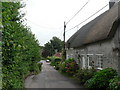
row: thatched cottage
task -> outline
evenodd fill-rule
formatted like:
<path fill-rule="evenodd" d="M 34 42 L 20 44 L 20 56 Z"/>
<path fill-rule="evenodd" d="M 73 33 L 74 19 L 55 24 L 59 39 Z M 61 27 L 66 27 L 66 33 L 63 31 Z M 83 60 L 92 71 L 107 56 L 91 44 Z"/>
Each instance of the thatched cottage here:
<path fill-rule="evenodd" d="M 74 34 L 70 37 L 66 43 L 66 57 L 69 58 L 73 58 L 77 61 L 81 68 L 89 68 L 93 67 L 97 69 L 103 69 L 109 67 L 111 67 L 115 69 L 120 72 L 120 15 L 119 17 L 120 11 L 120 2 L 117 2 L 116 4 L 115 0 L 113 1 L 115 2 L 109 2 L 110 8 L 110 9 L 99 16 L 85 25 L 81 28 Z"/>

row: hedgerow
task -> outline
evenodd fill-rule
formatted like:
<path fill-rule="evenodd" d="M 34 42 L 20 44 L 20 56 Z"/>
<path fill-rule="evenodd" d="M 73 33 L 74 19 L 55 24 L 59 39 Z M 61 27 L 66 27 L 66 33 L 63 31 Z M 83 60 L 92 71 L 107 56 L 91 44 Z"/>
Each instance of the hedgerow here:
<path fill-rule="evenodd" d="M 22 18 L 24 14 L 20 13 L 20 7 L 21 9 L 23 5 L 19 2 L 18 3 L 10 2 L 3 2 L 2 5 L 2 22 L 3 26 L 2 33 L 2 68 L 3 78 L 2 80 L 3 88 L 7 89 L 12 88 L 21 88 L 24 86 L 23 84 L 25 76 L 29 74 L 31 72 L 37 72 L 39 67 L 38 68 L 37 63 L 40 59 L 40 48 L 38 42 L 35 38 L 35 37 L 27 26 L 23 24 L 23 20 L 24 21 Z"/>

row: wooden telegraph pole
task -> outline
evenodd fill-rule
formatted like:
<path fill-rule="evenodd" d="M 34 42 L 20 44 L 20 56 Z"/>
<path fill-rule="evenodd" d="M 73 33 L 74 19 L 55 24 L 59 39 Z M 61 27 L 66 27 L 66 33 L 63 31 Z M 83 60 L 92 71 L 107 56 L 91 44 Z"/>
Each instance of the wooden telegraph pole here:
<path fill-rule="evenodd" d="M 64 40 L 63 53 L 63 62 L 66 58 L 66 54 L 65 43 L 65 33 L 66 25 L 64 21 L 64 32 L 63 36 Z"/>

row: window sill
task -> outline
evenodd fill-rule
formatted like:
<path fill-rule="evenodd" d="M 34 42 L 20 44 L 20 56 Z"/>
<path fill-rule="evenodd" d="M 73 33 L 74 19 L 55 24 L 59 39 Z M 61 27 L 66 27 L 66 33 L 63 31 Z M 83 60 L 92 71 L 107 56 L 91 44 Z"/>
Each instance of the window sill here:
<path fill-rule="evenodd" d="M 104 70 L 102 68 L 99 67 L 96 69 L 100 70 Z"/>

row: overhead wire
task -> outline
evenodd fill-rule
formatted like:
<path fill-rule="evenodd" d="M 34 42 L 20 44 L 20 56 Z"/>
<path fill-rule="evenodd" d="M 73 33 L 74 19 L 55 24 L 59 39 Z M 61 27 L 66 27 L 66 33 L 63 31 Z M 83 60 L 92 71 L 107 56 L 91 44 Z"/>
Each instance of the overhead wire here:
<path fill-rule="evenodd" d="M 66 24 L 67 25 L 78 13 L 88 4 L 90 0 L 89 0 L 81 7 L 83 8 L 79 8 L 81 9 L 69 20 Z"/>
<path fill-rule="evenodd" d="M 35 23 L 28 19 L 27 18 L 28 21 L 37 26 L 43 28 L 47 28 L 54 29 L 61 30 L 60 33 L 59 37 L 57 37 L 61 39 L 61 35 L 63 31 L 62 29 L 63 27 L 62 26 L 58 28 L 55 28 L 45 27 Z"/>
<path fill-rule="evenodd" d="M 96 12 L 86 19 L 81 22 L 75 26 L 66 31 L 67 32 L 77 27 L 88 20 L 89 19 L 95 15 L 108 6 L 108 4 L 106 5 Z"/>
<path fill-rule="evenodd" d="M 58 29 L 62 28 L 62 26 L 58 28 L 52 27 L 48 27 L 40 25 L 28 19 L 26 19 L 26 20 L 35 25 L 41 28 L 52 29 Z"/>

